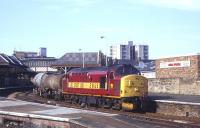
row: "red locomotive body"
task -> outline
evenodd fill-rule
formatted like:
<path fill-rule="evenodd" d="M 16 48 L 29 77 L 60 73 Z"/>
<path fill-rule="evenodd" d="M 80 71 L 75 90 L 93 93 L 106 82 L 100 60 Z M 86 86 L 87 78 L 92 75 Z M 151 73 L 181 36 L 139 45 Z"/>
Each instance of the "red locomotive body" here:
<path fill-rule="evenodd" d="M 46 79 L 49 77 L 45 77 L 44 78 L 45 74 L 39 74 L 34 78 L 37 84 L 37 78 L 41 78 L 40 86 L 36 85 L 36 92 L 39 92 L 40 95 L 51 95 L 47 97 L 52 97 L 56 99 L 63 99 L 67 101 L 86 105 L 89 104 L 94 104 L 97 106 L 101 106 L 120 109 L 131 110 L 141 109 L 144 105 L 142 104 L 144 103 L 143 99 L 147 96 L 148 90 L 148 84 L 147 79 L 140 75 L 140 73 L 137 69 L 130 65 L 116 65 L 114 66 L 108 67 L 78 68 L 72 69 L 68 72 L 62 77 L 54 77 L 58 79 L 58 80 L 54 82 L 50 79 Z M 62 84 L 59 89 L 52 86 L 57 86 L 61 79 Z M 50 82 L 42 82 L 44 81 L 48 81 L 51 80 Z"/>
<path fill-rule="evenodd" d="M 115 97 L 120 97 L 119 88 L 120 76 L 116 76 L 114 80 L 114 70 L 108 70 L 108 68 L 100 68 L 102 69 L 95 68 L 92 69 L 75 69 L 67 73 L 63 82 L 63 93 L 79 94 L 84 95 L 96 96 Z"/>

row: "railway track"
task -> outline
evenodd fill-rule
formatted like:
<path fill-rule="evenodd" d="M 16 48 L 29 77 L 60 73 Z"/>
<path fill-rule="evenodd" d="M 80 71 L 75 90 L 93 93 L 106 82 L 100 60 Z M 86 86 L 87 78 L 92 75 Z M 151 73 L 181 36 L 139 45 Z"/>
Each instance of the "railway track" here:
<path fill-rule="evenodd" d="M 85 108 L 81 108 L 81 106 L 77 104 L 65 103 L 67 102 L 61 101 L 55 101 L 52 99 L 48 99 L 40 97 L 35 95 L 31 92 L 18 92 L 11 94 L 7 97 L 13 99 L 17 99 L 26 101 L 39 103 L 46 104 L 56 105 L 58 106 L 74 108 L 81 109 L 86 109 L 88 110 L 102 112 L 116 114 L 121 115 L 124 117 L 128 118 L 132 118 L 146 122 L 158 124 L 161 124 L 167 127 L 182 128 L 200 128 L 200 119 L 195 118 L 181 117 L 169 116 L 165 116 L 160 114 L 154 113 L 138 113 L 128 112 L 116 110 L 101 108 L 94 107 L 90 106 L 88 106 Z"/>

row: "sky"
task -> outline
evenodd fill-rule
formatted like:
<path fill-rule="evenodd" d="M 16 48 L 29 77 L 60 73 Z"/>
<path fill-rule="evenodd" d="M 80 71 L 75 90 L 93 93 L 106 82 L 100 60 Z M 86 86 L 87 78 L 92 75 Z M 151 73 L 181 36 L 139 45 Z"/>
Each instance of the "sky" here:
<path fill-rule="evenodd" d="M 47 47 L 47 56 L 51 56 L 59 58 L 68 52 L 79 52 L 79 48 L 86 52 L 93 52 L 101 50 L 107 54 L 109 50 L 109 45 L 119 44 L 123 44 L 127 41 L 132 40 L 134 44 L 145 44 L 149 45 L 149 59 L 155 59 L 167 56 L 172 56 L 194 54 L 200 53 L 200 0 L 0 0 L 0 53 L 4 53 L 8 55 L 12 55 L 14 50 L 19 51 L 28 51 L 39 52 L 40 47 Z M 100 38 L 102 36 L 105 38 Z"/>

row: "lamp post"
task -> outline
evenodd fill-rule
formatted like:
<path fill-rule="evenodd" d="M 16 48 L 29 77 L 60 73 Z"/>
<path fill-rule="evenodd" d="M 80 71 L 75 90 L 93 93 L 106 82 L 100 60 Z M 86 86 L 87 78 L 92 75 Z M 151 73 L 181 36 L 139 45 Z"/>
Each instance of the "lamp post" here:
<path fill-rule="evenodd" d="M 84 69 L 85 66 L 84 57 L 84 53 L 81 48 L 80 50 L 79 48 L 80 53 L 82 50 L 82 66 Z"/>
<path fill-rule="evenodd" d="M 105 57 L 106 66 L 108 66 L 108 63 L 107 60 L 108 62 L 107 58 L 108 60 L 107 56 L 107 52 L 106 54 L 107 50 L 107 44 L 106 44 Z M 100 36 L 100 38 L 102 41 L 105 37 L 106 36 Z"/>

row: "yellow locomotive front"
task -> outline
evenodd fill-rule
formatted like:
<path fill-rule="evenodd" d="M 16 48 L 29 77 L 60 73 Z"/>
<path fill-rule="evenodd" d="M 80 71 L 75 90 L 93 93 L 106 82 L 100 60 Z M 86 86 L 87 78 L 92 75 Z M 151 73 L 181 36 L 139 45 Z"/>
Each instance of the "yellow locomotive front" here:
<path fill-rule="evenodd" d="M 145 99 L 147 97 L 148 93 L 148 82 L 147 78 L 144 77 L 140 75 L 132 74 L 133 75 L 128 75 L 124 76 L 121 78 L 120 87 L 120 96 L 122 100 L 122 109 L 127 110 L 137 110 L 144 109 Z"/>

